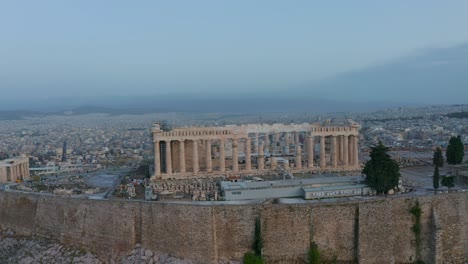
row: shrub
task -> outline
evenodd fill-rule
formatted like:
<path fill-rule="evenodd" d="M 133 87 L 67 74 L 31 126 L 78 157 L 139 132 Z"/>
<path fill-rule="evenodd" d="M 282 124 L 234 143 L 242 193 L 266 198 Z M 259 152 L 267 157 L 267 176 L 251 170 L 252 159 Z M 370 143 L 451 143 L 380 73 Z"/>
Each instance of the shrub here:
<path fill-rule="evenodd" d="M 245 264 L 263 264 L 264 262 L 263 258 L 260 256 L 255 255 L 253 252 L 249 252 L 244 255 L 243 262 Z"/>
<path fill-rule="evenodd" d="M 310 247 L 309 254 L 309 263 L 312 264 L 320 264 L 321 262 L 321 258 L 320 253 L 316 244 L 314 243 L 312 243 Z"/>

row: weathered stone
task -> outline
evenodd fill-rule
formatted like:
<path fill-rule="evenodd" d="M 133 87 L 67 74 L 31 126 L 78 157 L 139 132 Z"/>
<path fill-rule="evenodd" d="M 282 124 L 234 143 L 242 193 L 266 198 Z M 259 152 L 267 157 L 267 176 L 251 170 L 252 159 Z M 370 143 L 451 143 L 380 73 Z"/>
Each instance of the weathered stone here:
<path fill-rule="evenodd" d="M 147 249 L 145 251 L 145 256 L 151 257 L 152 255 L 153 257 L 153 252 L 151 250 Z"/>

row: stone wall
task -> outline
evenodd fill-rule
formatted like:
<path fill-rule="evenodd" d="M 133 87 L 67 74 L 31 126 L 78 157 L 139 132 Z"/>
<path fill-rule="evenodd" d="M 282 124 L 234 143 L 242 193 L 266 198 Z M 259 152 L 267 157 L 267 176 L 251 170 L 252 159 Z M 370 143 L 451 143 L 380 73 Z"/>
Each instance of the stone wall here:
<path fill-rule="evenodd" d="M 378 198 L 369 201 L 334 203 L 277 204 L 269 202 L 253 204 L 208 204 L 141 202 L 107 200 L 101 201 L 7 192 L 0 192 L 0 228 L 11 228 L 20 235 L 36 235 L 49 238 L 96 253 L 102 258 L 108 260 L 116 256 L 129 253 L 136 243 L 155 252 L 170 254 L 175 257 L 191 259 L 200 263 L 212 263 L 227 259 L 239 260 L 253 245 L 255 220 L 260 219 L 263 243 L 263 254 L 268 263 L 306 263 L 310 242 L 315 242 L 324 258 L 331 261 L 369 263 L 410 263 L 416 260 L 415 236 L 411 229 L 415 221 L 409 210 L 418 200 L 422 209 L 421 223 L 422 227 L 421 257 L 426 263 L 459 262 L 468 261 L 468 193 L 440 194 L 436 196 Z"/>

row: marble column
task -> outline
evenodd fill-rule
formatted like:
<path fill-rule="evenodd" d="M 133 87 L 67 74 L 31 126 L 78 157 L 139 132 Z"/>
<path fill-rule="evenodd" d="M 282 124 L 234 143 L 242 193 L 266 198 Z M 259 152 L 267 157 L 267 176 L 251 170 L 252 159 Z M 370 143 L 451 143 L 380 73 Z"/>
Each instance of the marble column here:
<path fill-rule="evenodd" d="M 272 152 L 273 151 L 271 150 L 275 148 L 272 148 L 271 144 L 269 137 L 269 135 L 270 134 L 266 133 L 264 135 L 264 147 Z M 257 154 L 259 153 L 258 151 Z"/>
<path fill-rule="evenodd" d="M 205 143 L 206 151 L 206 171 L 208 172 L 212 172 L 212 161 L 211 144 L 211 140 L 207 139 L 209 140 L 206 140 L 206 145 Z"/>
<path fill-rule="evenodd" d="M 271 157 L 271 169 L 274 170 L 277 168 L 277 158 L 275 157 Z"/>
<path fill-rule="evenodd" d="M 259 171 L 264 169 L 264 145 L 262 144 L 260 144 L 259 149 L 259 153 L 257 162 L 258 166 Z"/>
<path fill-rule="evenodd" d="M 325 136 L 320 136 L 320 167 L 322 168 L 326 167 L 325 143 Z"/>
<path fill-rule="evenodd" d="M 251 139 L 249 138 L 247 138 L 245 142 L 246 151 L 245 152 L 245 159 L 246 169 L 247 171 L 251 171 Z"/>
<path fill-rule="evenodd" d="M 331 149 L 332 153 L 331 152 L 332 165 L 333 167 L 337 167 L 338 161 L 338 149 L 337 140 L 336 136 L 332 136 L 332 145 Z"/>
<path fill-rule="evenodd" d="M 275 153 L 278 148 L 278 145 L 280 145 L 281 148 L 281 144 L 279 144 L 280 139 L 280 133 L 276 133 L 275 132 L 273 141 L 271 145 L 272 145 L 272 148 L 270 152 Z"/>
<path fill-rule="evenodd" d="M 296 164 L 295 164 L 298 169 L 302 168 L 302 164 L 301 151 L 301 147 L 298 143 L 296 146 Z"/>
<path fill-rule="evenodd" d="M 349 136 L 345 135 L 343 137 L 343 166 L 347 166 L 346 167 L 349 165 L 348 160 L 349 160 L 348 155 L 349 154 L 348 151 L 348 137 Z"/>
<path fill-rule="evenodd" d="M 311 168 L 314 166 L 314 159 L 313 142 L 313 136 L 309 135 L 307 135 L 307 153 L 308 163 L 308 167 Z"/>
<path fill-rule="evenodd" d="M 198 140 L 194 140 L 192 141 L 193 145 L 192 150 L 193 148 L 192 161 L 193 173 L 196 174 L 198 174 L 199 170 L 198 150 Z"/>
<path fill-rule="evenodd" d="M 254 136 L 254 153 L 258 154 L 259 138 L 258 133 L 255 133 Z"/>
<path fill-rule="evenodd" d="M 234 173 L 238 173 L 239 172 L 238 163 L 238 139 L 232 139 L 232 169 Z"/>
<path fill-rule="evenodd" d="M 339 142 L 339 161 L 341 161 L 342 163 L 343 159 L 343 136 L 338 136 Z"/>
<path fill-rule="evenodd" d="M 354 142 L 354 138 L 353 136 L 349 136 L 348 147 L 348 164 L 352 166 L 353 164 L 354 166 L 354 153 L 353 149 L 354 145 L 353 140 Z"/>
<path fill-rule="evenodd" d="M 225 141 L 224 139 L 220 139 L 219 142 L 220 146 L 219 160 L 220 172 L 225 172 Z"/>
<path fill-rule="evenodd" d="M 179 143 L 179 165 L 181 174 L 186 172 L 185 155 L 185 144 L 184 146 L 185 141 L 184 140 L 180 140 Z"/>
<path fill-rule="evenodd" d="M 353 140 L 354 146 L 353 145 L 354 153 L 354 165 L 357 166 L 359 165 L 359 153 L 358 140 L 358 136 L 354 136 L 354 142 Z"/>
<path fill-rule="evenodd" d="M 172 168 L 172 161 L 171 144 L 171 140 L 166 140 L 166 172 L 167 174 L 171 174 L 173 173 Z"/>

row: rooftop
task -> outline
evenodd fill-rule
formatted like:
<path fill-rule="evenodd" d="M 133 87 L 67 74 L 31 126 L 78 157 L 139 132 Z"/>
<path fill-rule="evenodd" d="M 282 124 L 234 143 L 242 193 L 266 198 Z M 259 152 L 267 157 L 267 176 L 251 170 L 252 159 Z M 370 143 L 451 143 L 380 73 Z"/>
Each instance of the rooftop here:
<path fill-rule="evenodd" d="M 227 190 L 255 189 L 273 188 L 284 187 L 289 187 L 302 186 L 312 188 L 318 188 L 326 186 L 356 185 L 365 180 L 361 177 L 351 176 L 341 176 L 339 177 L 322 177 L 318 178 L 298 179 L 294 179 L 274 181 L 236 181 L 238 182 L 225 181 L 221 182 L 222 189 Z"/>

